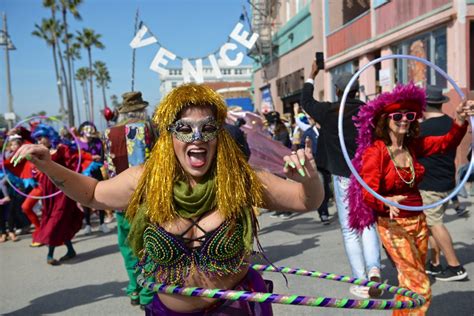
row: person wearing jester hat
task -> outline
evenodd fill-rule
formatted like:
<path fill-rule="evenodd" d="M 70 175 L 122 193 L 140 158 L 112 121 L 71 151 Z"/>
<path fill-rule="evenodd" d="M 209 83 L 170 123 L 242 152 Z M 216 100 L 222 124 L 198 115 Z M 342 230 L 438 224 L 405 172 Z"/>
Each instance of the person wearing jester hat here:
<path fill-rule="evenodd" d="M 237 144 L 223 127 L 227 114 L 227 108 L 221 97 L 207 86 L 196 84 L 186 84 L 172 90 L 162 101 L 156 111 L 153 120 L 158 127 L 160 136 L 145 164 L 127 169 L 112 179 L 101 181 L 75 173 L 51 161 L 49 151 L 41 145 L 24 145 L 15 156 L 15 160 L 27 156 L 42 171 L 55 181 L 67 195 L 85 205 L 96 208 L 127 209 L 126 214 L 131 223 L 128 243 L 140 259 L 138 266 L 146 278 L 151 277 L 160 283 L 209 288 L 219 288 L 266 292 L 266 284 L 259 273 L 249 267 L 249 259 L 257 233 L 258 224 L 253 208 L 259 206 L 274 210 L 310 211 L 319 207 L 324 194 L 311 151 L 311 142 L 306 139 L 306 147 L 283 158 L 286 165 L 282 168 L 291 182 L 264 171 L 255 171 L 251 169 Z M 196 297 L 190 297 L 159 293 L 145 311 L 149 315 L 272 315 L 271 303 L 252 303 L 245 301 L 226 301 Z"/>
<path fill-rule="evenodd" d="M 456 117 L 449 132 L 442 136 L 433 136 L 419 137 L 419 124 L 417 119 L 421 117 L 426 105 L 425 90 L 410 83 L 406 85 L 397 85 L 392 92 L 384 93 L 361 108 L 355 122 L 358 129 L 357 148 L 353 163 L 363 180 L 375 191 L 390 201 L 409 206 L 419 206 L 423 205 L 418 185 L 423 178 L 424 168 L 418 161 L 419 158 L 449 151 L 457 147 L 467 131 L 466 116 L 474 114 L 474 101 L 468 101 L 460 104 L 456 110 Z M 378 231 L 383 244 L 398 271 L 399 286 L 409 289 L 423 296 L 428 302 L 421 307 L 413 310 L 394 310 L 393 315 L 425 315 L 431 299 L 430 281 L 425 271 L 429 232 L 423 211 L 407 211 L 379 201 L 361 186 L 352 175 L 349 189 L 349 225 L 354 229 L 359 231 L 376 222 Z M 403 296 L 397 295 L 395 300 L 405 300 Z"/>

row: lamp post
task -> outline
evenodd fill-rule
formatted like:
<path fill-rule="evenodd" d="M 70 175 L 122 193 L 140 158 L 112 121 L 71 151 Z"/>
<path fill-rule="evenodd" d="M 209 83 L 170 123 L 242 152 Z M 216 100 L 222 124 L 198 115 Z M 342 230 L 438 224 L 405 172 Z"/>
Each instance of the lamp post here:
<path fill-rule="evenodd" d="M 11 80 L 10 71 L 9 54 L 9 50 L 14 50 L 16 49 L 11 40 L 8 34 L 7 27 L 7 20 L 6 15 L 7 14 L 3 13 L 3 29 L 0 34 L 0 46 L 4 46 L 5 50 L 5 57 L 7 81 L 7 86 L 8 108 L 8 113 L 5 113 L 5 119 L 7 120 L 9 129 L 13 127 L 16 119 L 15 114 L 13 108 L 13 99 L 11 91 Z"/>

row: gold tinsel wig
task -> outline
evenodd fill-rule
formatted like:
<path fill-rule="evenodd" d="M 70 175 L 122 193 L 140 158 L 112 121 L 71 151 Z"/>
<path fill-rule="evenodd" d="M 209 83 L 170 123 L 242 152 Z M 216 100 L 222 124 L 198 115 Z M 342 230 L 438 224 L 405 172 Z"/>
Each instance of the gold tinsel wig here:
<path fill-rule="evenodd" d="M 223 100 L 217 93 L 207 86 L 199 84 L 186 84 L 172 90 L 160 103 L 153 117 L 153 121 L 158 127 L 160 136 L 144 166 L 144 170 L 136 190 L 131 198 L 127 211 L 127 217 L 132 221 L 135 216 L 146 216 L 146 221 L 161 225 L 178 217 L 173 200 L 173 188 L 175 180 L 183 173 L 174 152 L 172 135 L 167 128 L 178 119 L 178 115 L 186 108 L 191 106 L 210 107 L 216 115 L 216 119 L 220 127 L 217 138 L 217 151 L 214 163 L 209 171 L 215 176 L 217 208 L 225 219 L 235 219 L 242 215 L 242 211 L 262 204 L 262 185 L 255 173 L 248 164 L 237 144 L 223 126 L 227 115 L 227 108 Z M 145 207 L 146 210 L 143 215 L 137 214 L 140 207 Z"/>

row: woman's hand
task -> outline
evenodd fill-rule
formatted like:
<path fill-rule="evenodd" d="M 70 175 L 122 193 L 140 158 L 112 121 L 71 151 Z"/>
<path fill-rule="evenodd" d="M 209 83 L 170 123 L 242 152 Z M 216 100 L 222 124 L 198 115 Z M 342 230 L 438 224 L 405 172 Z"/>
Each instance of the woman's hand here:
<path fill-rule="evenodd" d="M 319 72 L 320 69 L 319 69 L 317 65 L 316 60 L 314 60 L 312 64 L 311 71 L 311 78 L 315 79 L 315 78 Z"/>
<path fill-rule="evenodd" d="M 300 110 L 300 107 L 298 103 L 296 103 L 298 102 L 294 103 L 293 108 L 293 112 L 295 116 L 299 114 Z"/>
<path fill-rule="evenodd" d="M 400 210 L 396 207 L 386 203 L 385 204 L 389 209 L 389 213 L 390 219 L 392 219 L 397 216 L 399 215 Z M 397 195 L 396 196 L 386 197 L 386 199 L 394 203 L 401 204 L 399 203 L 407 198 L 407 196 Z"/>
<path fill-rule="evenodd" d="M 48 148 L 42 145 L 32 144 L 27 144 L 20 147 L 15 153 L 11 159 L 15 167 L 23 158 L 29 160 L 34 164 L 41 170 L 41 167 L 51 161 L 51 157 L 50 152 Z"/>
<path fill-rule="evenodd" d="M 474 100 L 468 100 L 462 102 L 457 106 L 456 111 L 456 119 L 460 125 L 464 124 L 464 122 L 467 116 L 470 116 L 474 115 Z"/>
<path fill-rule="evenodd" d="M 311 141 L 308 136 L 305 140 L 305 148 L 297 151 L 288 156 L 284 156 L 285 165 L 283 170 L 288 178 L 297 182 L 305 182 L 319 177 L 317 172 L 317 168 L 312 152 L 312 146 Z"/>

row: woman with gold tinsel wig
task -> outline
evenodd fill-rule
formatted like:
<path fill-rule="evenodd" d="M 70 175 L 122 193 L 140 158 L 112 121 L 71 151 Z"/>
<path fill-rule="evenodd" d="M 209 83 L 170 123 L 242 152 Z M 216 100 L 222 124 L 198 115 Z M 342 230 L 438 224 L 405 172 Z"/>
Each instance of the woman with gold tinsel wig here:
<path fill-rule="evenodd" d="M 30 145 L 21 148 L 15 157 L 27 157 L 59 185 L 66 194 L 81 203 L 97 209 L 127 209 L 127 216 L 132 224 L 129 239 L 132 248 L 140 259 L 139 268 L 146 277 L 153 277 L 157 282 L 178 285 L 266 292 L 267 288 L 261 276 L 249 267 L 248 258 L 252 250 L 257 228 L 257 221 L 252 207 L 259 206 L 274 210 L 307 211 L 318 208 L 323 196 L 323 190 L 317 174 L 309 139 L 305 148 L 284 157 L 284 171 L 292 181 L 285 180 L 263 171 L 255 171 L 250 168 L 238 146 L 223 127 L 226 116 L 226 105 L 218 94 L 204 85 L 186 84 L 173 90 L 163 99 L 154 116 L 154 121 L 159 129 L 160 137 L 145 165 L 130 168 L 114 178 L 104 181 L 98 181 L 72 172 L 51 162 L 47 151 L 40 146 Z M 237 301 L 223 301 L 212 299 L 164 294 L 158 294 L 147 308 L 148 315 L 272 315 L 271 305 Z"/>

